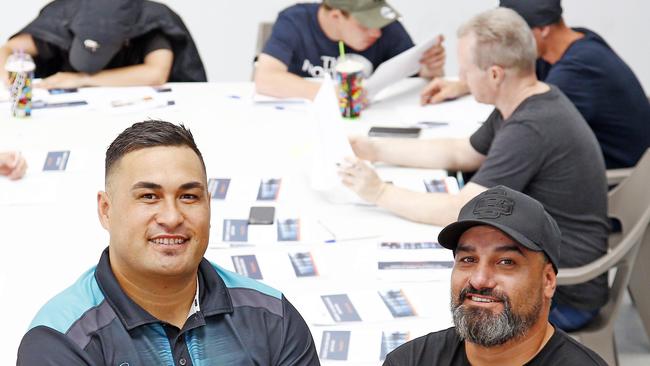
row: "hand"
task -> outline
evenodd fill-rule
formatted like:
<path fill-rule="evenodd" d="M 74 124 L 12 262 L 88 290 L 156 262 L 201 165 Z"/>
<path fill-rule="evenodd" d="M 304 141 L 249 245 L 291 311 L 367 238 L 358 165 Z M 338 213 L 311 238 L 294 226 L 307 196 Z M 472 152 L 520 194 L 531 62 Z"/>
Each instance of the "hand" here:
<path fill-rule="evenodd" d="M 27 164 L 23 156 L 18 152 L 0 152 L 0 175 L 8 176 L 9 180 L 15 180 L 19 179 L 24 176 L 27 168 Z"/>
<path fill-rule="evenodd" d="M 461 81 L 453 81 L 440 78 L 435 78 L 421 92 L 421 105 L 439 103 L 447 100 L 454 99 L 469 93 L 467 85 Z"/>
<path fill-rule="evenodd" d="M 350 144 L 355 154 L 358 158 L 373 162 L 377 161 L 377 155 L 375 147 L 372 141 L 368 138 L 364 136 L 353 136 L 349 138 Z"/>
<path fill-rule="evenodd" d="M 344 185 L 352 190 L 360 196 L 364 200 L 373 204 L 377 202 L 384 190 L 387 183 L 385 183 L 379 178 L 374 169 L 369 166 L 367 162 L 354 158 L 346 158 L 345 163 L 340 166 L 338 173 L 341 178 Z"/>
<path fill-rule="evenodd" d="M 44 79 L 39 83 L 34 86 L 36 87 L 49 89 L 56 88 L 76 88 L 86 86 L 87 82 L 88 74 L 83 73 L 69 72 L 59 72 Z"/>
<path fill-rule="evenodd" d="M 444 36 L 439 34 L 438 38 L 439 42 L 424 52 L 420 60 L 421 67 L 419 75 L 428 78 L 439 77 L 444 75 L 445 51 L 443 44 Z"/>

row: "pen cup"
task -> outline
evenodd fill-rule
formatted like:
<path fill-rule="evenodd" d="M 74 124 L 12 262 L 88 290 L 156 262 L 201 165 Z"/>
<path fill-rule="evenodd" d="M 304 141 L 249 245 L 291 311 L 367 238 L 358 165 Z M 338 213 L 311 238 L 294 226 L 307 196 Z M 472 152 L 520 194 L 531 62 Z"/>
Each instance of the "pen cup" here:
<path fill-rule="evenodd" d="M 28 54 L 22 53 L 13 53 L 8 59 L 6 63 L 5 68 L 9 74 L 10 95 L 12 103 L 11 111 L 12 117 L 20 117 L 22 118 L 31 116 L 32 102 L 32 82 L 34 74 L 35 65 L 32 59 Z"/>
<path fill-rule="evenodd" d="M 338 85 L 338 96 L 340 109 L 343 117 L 348 118 L 359 118 L 363 104 L 363 64 L 352 60 L 342 60 L 337 63 L 335 71 L 335 75 Z"/>

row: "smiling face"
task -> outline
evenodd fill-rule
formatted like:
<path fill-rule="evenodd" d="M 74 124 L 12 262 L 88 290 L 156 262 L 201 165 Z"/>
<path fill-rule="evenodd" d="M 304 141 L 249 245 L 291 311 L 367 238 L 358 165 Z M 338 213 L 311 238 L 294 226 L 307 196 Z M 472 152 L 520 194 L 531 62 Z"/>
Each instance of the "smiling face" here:
<path fill-rule="evenodd" d="M 110 234 L 109 254 L 113 271 L 125 276 L 180 276 L 195 273 L 208 245 L 210 218 L 210 202 L 207 190 L 206 175 L 200 159 L 192 149 L 182 146 L 160 146 L 140 149 L 125 154 L 116 164 L 107 178 L 107 191 L 98 193 L 98 210 L 102 225 Z"/>
<path fill-rule="evenodd" d="M 534 252 L 520 245 L 507 235 L 494 227 L 484 225 L 470 228 L 460 237 L 455 254 L 455 264 L 452 272 L 451 285 L 451 306 L 455 325 L 462 338 L 485 347 L 499 345 L 523 335 L 535 324 L 546 321 L 550 304 L 555 288 L 555 274 L 551 265 L 540 252 Z"/>

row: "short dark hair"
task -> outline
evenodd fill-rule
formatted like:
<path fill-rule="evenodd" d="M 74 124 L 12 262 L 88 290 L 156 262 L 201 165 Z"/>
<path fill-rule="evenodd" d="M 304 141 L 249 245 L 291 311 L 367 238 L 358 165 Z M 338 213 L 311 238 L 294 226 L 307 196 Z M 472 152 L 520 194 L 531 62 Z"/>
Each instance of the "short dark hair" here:
<path fill-rule="evenodd" d="M 193 150 L 199 158 L 203 167 L 204 172 L 206 171 L 204 161 L 202 155 L 195 142 L 192 133 L 182 123 L 178 125 L 165 121 L 159 120 L 145 120 L 147 121 L 138 122 L 127 128 L 111 143 L 106 152 L 105 163 L 105 176 L 106 182 L 114 165 L 125 155 L 133 151 L 151 147 L 164 146 L 186 146 Z"/>

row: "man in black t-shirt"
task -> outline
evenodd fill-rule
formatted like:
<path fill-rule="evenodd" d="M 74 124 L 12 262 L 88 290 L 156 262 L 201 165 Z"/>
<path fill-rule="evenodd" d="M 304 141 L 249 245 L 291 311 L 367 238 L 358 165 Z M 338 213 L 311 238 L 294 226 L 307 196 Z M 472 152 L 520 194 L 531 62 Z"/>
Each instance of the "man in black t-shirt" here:
<path fill-rule="evenodd" d="M 540 201 L 557 222 L 563 234 L 560 268 L 572 268 L 590 263 L 606 254 L 609 225 L 607 217 L 607 187 L 604 162 L 596 138 L 576 108 L 557 88 L 538 81 L 535 74 L 536 51 L 533 36 L 524 20 L 511 9 L 500 8 L 477 15 L 459 30 L 458 48 L 461 78 L 465 80 L 476 100 L 496 107 L 483 125 L 469 138 L 409 139 L 386 139 L 352 138 L 352 147 L 360 159 L 414 167 L 477 172 L 458 194 L 416 192 L 383 182 L 368 164 L 353 158 L 339 169 L 343 182 L 365 200 L 412 220 L 437 225 L 445 225 L 454 220 L 463 204 L 489 187 L 501 184 L 524 193 Z M 559 287 L 554 300 L 552 323 L 567 331 L 579 329 L 591 321 L 606 302 L 608 295 L 607 279 L 605 274 L 584 284 Z"/>
<path fill-rule="evenodd" d="M 440 232 L 438 240 L 441 245 L 454 251 L 454 266 L 451 278 L 451 310 L 455 327 L 429 334 L 406 343 L 386 356 L 384 366 L 417 366 L 421 365 L 454 366 L 477 365 L 561 365 L 574 366 L 607 365 L 598 355 L 549 323 L 548 316 L 556 284 L 556 278 L 561 241 L 561 234 L 556 222 L 544 209 L 542 204 L 528 196 L 503 186 L 497 186 L 478 195 L 463 207 L 456 222 L 449 225 Z"/>
<path fill-rule="evenodd" d="M 316 94 L 320 85 L 303 79 L 303 77 L 321 77 L 326 73 L 333 73 L 339 54 L 339 41 L 343 42 L 347 58 L 362 63 L 365 76 L 369 76 L 381 63 L 412 47 L 413 42 L 401 23 L 397 20 L 399 16 L 396 10 L 383 0 L 323 0 L 321 4 L 313 3 L 303 3 L 294 5 L 282 11 L 275 21 L 272 32 L 257 62 L 255 74 L 256 90 L 261 93 L 278 97 L 299 97 L 312 99 Z M 445 55 L 443 45 L 435 45 L 425 52 L 421 60 L 420 76 L 431 78 L 443 74 Z"/>
<path fill-rule="evenodd" d="M 140 0 L 84 0 L 64 1 L 58 0 L 47 5 L 35 20 L 8 41 L 0 50 L 0 80 L 7 82 L 7 73 L 4 68 L 7 57 L 13 52 L 21 50 L 33 56 L 36 65 L 35 76 L 44 80 L 36 86 L 47 88 L 71 88 L 89 86 L 159 85 L 169 81 L 175 60 L 172 39 L 194 46 L 188 34 L 183 34 L 182 22 L 175 25 L 173 20 L 180 22 L 179 18 L 164 6 Z M 163 21 L 169 26 L 166 30 L 156 24 Z M 192 62 L 201 63 L 197 53 Z"/>

